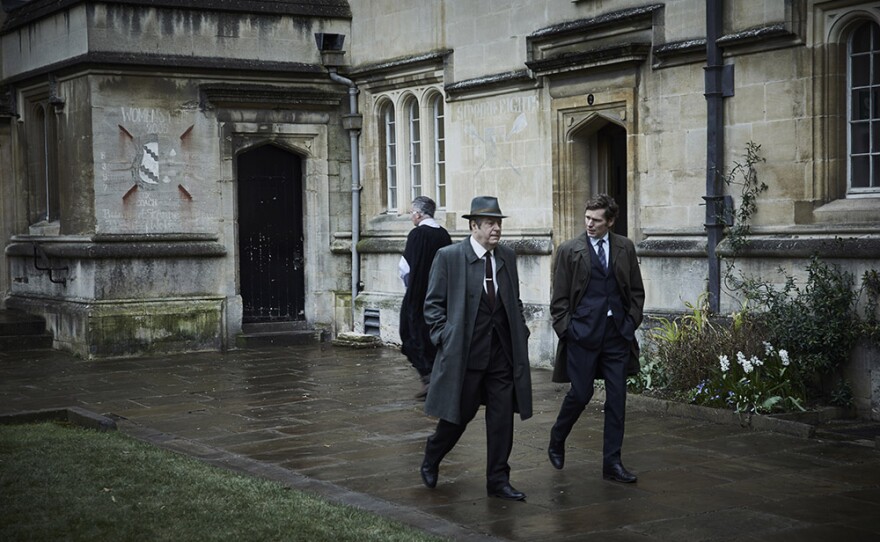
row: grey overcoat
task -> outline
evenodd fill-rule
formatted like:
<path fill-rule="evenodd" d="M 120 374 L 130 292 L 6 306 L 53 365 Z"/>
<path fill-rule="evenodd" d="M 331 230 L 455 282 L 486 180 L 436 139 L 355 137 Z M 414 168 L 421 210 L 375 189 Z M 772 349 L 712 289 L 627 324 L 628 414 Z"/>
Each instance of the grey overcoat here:
<path fill-rule="evenodd" d="M 431 340 L 438 347 L 424 409 L 427 414 L 457 424 L 461 423 L 460 402 L 475 321 L 483 290 L 485 268 L 484 261 L 476 256 L 468 237 L 462 241 L 441 249 L 435 257 L 430 274 L 424 309 L 425 320 L 429 327 Z M 524 421 L 532 416 L 532 396 L 527 341 L 530 333 L 523 315 L 515 253 L 512 249 L 498 244 L 494 251 L 498 284 L 498 295 L 502 300 L 511 329 L 515 396 L 513 405 Z"/>

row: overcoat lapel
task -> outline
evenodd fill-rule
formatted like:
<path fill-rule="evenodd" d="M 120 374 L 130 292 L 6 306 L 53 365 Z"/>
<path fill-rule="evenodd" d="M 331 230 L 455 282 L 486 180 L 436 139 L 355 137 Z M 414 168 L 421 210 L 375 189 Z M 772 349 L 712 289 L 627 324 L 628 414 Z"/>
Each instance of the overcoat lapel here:
<path fill-rule="evenodd" d="M 495 252 L 495 271 L 498 282 L 498 295 L 500 299 L 502 299 L 505 306 L 509 305 L 511 302 L 509 295 L 512 292 L 511 287 L 511 281 L 505 259 L 501 254 L 501 251 L 496 249 Z"/>
<path fill-rule="evenodd" d="M 581 242 L 576 250 L 578 260 L 573 285 L 578 285 L 571 291 L 576 291 L 580 290 L 580 294 L 571 308 L 572 312 L 576 304 L 580 302 L 580 298 L 586 290 L 586 286 L 589 281 L 591 274 L 590 251 L 592 250 L 587 239 L 586 234 L 580 238 Z"/>
<path fill-rule="evenodd" d="M 624 266 L 626 258 L 621 257 L 624 252 L 624 247 L 620 239 L 615 234 L 610 234 L 609 236 L 611 248 L 611 266 L 614 271 L 616 279 L 621 288 L 625 285 L 629 283 L 628 269 L 624 269 Z"/>
<path fill-rule="evenodd" d="M 464 243 L 464 254 L 466 265 L 466 290 L 468 295 L 468 299 L 476 301 L 467 303 L 468 315 L 467 325 L 468 335 L 468 345 L 478 309 L 480 298 L 483 292 L 483 285 L 485 278 L 485 265 L 482 259 L 478 258 L 476 254 L 471 246 L 469 238 L 465 238 Z"/>

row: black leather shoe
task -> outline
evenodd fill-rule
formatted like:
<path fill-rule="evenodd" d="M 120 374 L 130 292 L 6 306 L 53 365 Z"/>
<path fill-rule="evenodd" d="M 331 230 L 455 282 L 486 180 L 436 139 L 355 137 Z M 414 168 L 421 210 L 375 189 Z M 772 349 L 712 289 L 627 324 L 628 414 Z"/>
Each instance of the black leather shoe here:
<path fill-rule="evenodd" d="M 425 486 L 432 489 L 436 487 L 438 479 L 438 467 L 431 467 L 425 463 L 423 463 L 420 468 L 420 474 L 422 479 Z"/>
<path fill-rule="evenodd" d="M 526 495 L 522 492 L 518 491 L 508 483 L 487 492 L 489 496 L 508 500 L 523 501 L 526 499 Z"/>
<path fill-rule="evenodd" d="M 624 468 L 622 464 L 619 463 L 603 467 L 603 479 L 624 483 L 633 483 L 637 481 L 637 476 L 631 473 Z"/>
<path fill-rule="evenodd" d="M 565 457 L 564 444 L 556 443 L 551 440 L 548 450 L 549 459 L 553 467 L 559 470 L 563 469 Z"/>

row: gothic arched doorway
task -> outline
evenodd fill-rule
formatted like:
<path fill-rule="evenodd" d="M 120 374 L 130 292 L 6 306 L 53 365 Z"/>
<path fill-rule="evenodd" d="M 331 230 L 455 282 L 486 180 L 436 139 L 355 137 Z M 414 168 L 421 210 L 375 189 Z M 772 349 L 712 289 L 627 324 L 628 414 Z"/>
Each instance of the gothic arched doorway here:
<path fill-rule="evenodd" d="M 272 145 L 264 145 L 240 154 L 237 160 L 239 283 L 243 307 L 243 323 L 304 320 L 305 292 L 305 281 L 303 241 L 302 160 L 298 155 Z"/>
<path fill-rule="evenodd" d="M 561 207 L 570 215 L 563 218 L 562 225 L 567 239 L 584 231 L 583 215 L 584 205 L 588 199 L 600 193 L 606 193 L 612 196 L 619 205 L 620 211 L 613 229 L 615 233 L 628 236 L 627 147 L 627 133 L 625 128 L 595 113 L 571 128 L 566 137 L 566 150 L 561 170 L 564 178 L 560 184 L 560 194 L 567 202 Z"/>

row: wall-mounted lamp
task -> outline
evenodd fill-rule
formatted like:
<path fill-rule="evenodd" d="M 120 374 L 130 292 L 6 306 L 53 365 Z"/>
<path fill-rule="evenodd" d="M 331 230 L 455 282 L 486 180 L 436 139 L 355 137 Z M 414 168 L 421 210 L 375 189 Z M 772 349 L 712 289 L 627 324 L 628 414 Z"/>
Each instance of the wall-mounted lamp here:
<path fill-rule="evenodd" d="M 315 33 L 316 44 L 321 54 L 322 60 L 322 64 L 326 67 L 337 67 L 343 65 L 343 59 L 344 53 L 343 49 L 345 34 Z"/>
<path fill-rule="evenodd" d="M 315 33 L 315 35 L 317 46 L 320 51 L 339 51 L 343 49 L 345 34 Z"/>

